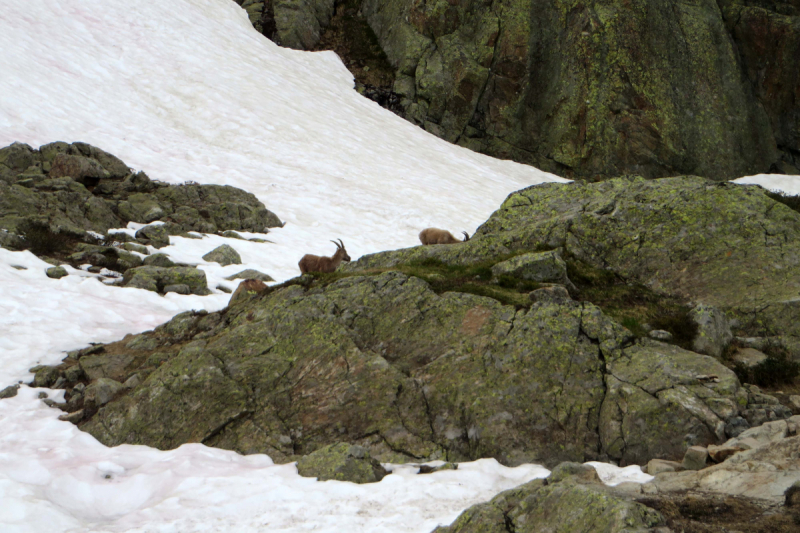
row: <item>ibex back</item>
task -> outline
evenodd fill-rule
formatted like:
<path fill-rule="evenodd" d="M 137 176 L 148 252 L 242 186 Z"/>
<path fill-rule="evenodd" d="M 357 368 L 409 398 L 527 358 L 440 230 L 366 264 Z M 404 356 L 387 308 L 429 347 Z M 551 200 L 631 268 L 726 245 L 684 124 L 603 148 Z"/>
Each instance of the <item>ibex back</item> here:
<path fill-rule="evenodd" d="M 351 259 L 347 252 L 340 238 L 339 242 L 331 241 L 336 245 L 337 249 L 336 253 L 331 257 L 308 254 L 304 255 L 299 262 L 298 265 L 302 274 L 310 272 L 320 272 L 327 273 L 334 272 L 338 267 L 342 261 L 349 262 Z"/>
<path fill-rule="evenodd" d="M 419 233 L 419 238 L 423 245 L 444 244 L 453 244 L 469 241 L 469 235 L 465 232 L 461 232 L 464 236 L 464 241 L 460 240 L 454 237 L 449 231 L 436 228 L 428 228 Z"/>

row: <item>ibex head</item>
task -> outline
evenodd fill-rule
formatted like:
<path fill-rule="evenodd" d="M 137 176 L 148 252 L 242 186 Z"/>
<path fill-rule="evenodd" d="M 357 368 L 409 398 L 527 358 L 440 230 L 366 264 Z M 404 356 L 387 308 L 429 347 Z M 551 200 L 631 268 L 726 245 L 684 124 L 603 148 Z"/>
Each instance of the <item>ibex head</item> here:
<path fill-rule="evenodd" d="M 341 239 L 338 239 L 338 244 L 336 241 L 332 241 L 337 247 L 337 252 L 333 255 L 334 259 L 338 258 L 341 261 L 350 262 L 351 260 L 350 256 L 347 253 Z"/>

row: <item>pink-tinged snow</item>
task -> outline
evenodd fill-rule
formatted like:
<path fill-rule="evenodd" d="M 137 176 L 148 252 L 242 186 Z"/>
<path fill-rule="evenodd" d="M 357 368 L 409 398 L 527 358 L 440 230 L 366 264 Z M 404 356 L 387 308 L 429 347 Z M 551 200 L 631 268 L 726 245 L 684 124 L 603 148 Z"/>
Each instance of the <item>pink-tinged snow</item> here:
<path fill-rule="evenodd" d="M 509 469 L 490 459 L 460 464 L 458 470 L 417 476 L 417 467 L 392 464 L 393 473 L 378 483 L 365 485 L 332 481 L 324 482 L 298 476 L 294 464 L 276 465 L 265 455 L 245 456 L 192 443 L 164 452 L 143 446 L 125 445 L 109 449 L 72 425 L 56 420 L 57 412 L 35 399 L 39 389 L 22 388 L 16 398 L 0 401 L 2 425 L 0 448 L 14 453 L 0 453 L 0 529 L 3 533 L 56 531 L 161 532 L 286 532 L 290 531 L 367 532 L 425 532 L 454 520 L 463 509 L 501 491 L 549 474 L 548 470 L 532 464 Z"/>
<path fill-rule="evenodd" d="M 19 140 L 37 146 L 57 140 L 90 142 L 161 181 L 230 184 L 252 192 L 288 224 L 263 236 L 272 243 L 254 243 L 209 235 L 198 241 L 174 237 L 164 251 L 177 261 L 196 264 L 205 271 L 214 294 L 205 297 L 169 295 L 162 297 L 146 291 L 107 286 L 91 274 L 70 268 L 68 277 L 53 281 L 43 274 L 48 265 L 26 252 L 0 252 L 0 386 L 31 378 L 27 367 L 60 361 L 64 351 L 150 329 L 186 309 L 221 309 L 229 298 L 215 286 L 236 287 L 224 277 L 252 267 L 281 281 L 298 274 L 297 262 L 304 253 L 331 254 L 333 238 L 343 239 L 351 256 L 417 244 L 418 231 L 428 225 L 472 232 L 511 192 L 542 181 L 564 181 L 531 167 L 485 157 L 441 141 L 355 94 L 351 76 L 333 53 L 305 53 L 279 48 L 252 30 L 244 12 L 231 0 L 0 0 L 0 147 Z M 293 465 L 273 465 L 267 456 L 244 456 L 195 444 L 164 452 L 140 446 L 103 447 L 35 398 L 39 391 L 22 386 L 17 397 L 0 401 L 0 523 L 2 532 L 165 531 L 361 531 L 424 532 L 453 520 L 464 508 L 548 472 L 535 464 L 508 469 L 489 459 L 460 465 L 458 470 L 417 477 L 414 467 L 398 467 L 380 483 L 363 486 L 299 478 Z M 607 484 L 649 480 L 638 468 L 593 464 Z M 225 267 L 203 261 L 201 256 L 223 242 L 237 248 L 245 264 Z M 768 176 L 761 183 L 797 192 L 795 178 Z"/>

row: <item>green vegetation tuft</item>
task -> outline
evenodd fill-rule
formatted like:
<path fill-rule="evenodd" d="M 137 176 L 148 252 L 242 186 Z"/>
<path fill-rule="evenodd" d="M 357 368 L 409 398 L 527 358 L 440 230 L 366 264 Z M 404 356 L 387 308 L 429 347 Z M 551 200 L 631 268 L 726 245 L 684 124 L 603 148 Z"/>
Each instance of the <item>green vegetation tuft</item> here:
<path fill-rule="evenodd" d="M 686 349 L 691 349 L 691 344 L 697 333 L 697 326 L 690 318 L 690 307 L 683 301 L 677 298 L 659 294 L 641 284 L 628 282 L 612 272 L 592 266 L 573 257 L 566 258 L 568 276 L 578 290 L 574 299 L 588 301 L 598 306 L 607 314 L 619 322 L 637 336 L 647 336 L 646 324 L 653 328 L 668 331 L 673 335 L 673 343 Z"/>
<path fill-rule="evenodd" d="M 46 221 L 34 220 L 29 219 L 18 225 L 18 230 L 25 240 L 26 249 L 38 256 L 57 257 L 59 258 L 69 252 L 81 239 L 74 235 L 54 230 Z"/>
<path fill-rule="evenodd" d="M 772 387 L 783 384 L 792 384 L 800 373 L 800 363 L 793 361 L 785 348 L 776 344 L 768 344 L 762 351 L 767 355 L 766 359 L 757 365 L 749 367 L 741 363 L 735 363 L 733 369 L 741 383 L 753 384 L 762 387 Z"/>
<path fill-rule="evenodd" d="M 506 276 L 501 277 L 498 284 L 493 282 L 491 269 L 493 265 L 525 252 L 518 252 L 501 256 L 489 261 L 480 262 L 469 265 L 451 265 L 434 258 L 429 258 L 390 268 L 368 270 L 355 272 L 311 273 L 315 283 L 321 286 L 326 286 L 340 279 L 356 276 L 377 275 L 389 271 L 397 271 L 426 281 L 437 295 L 448 292 L 461 292 L 492 298 L 506 305 L 512 305 L 518 308 L 528 308 L 532 303 L 527 293 L 538 288 L 539 284 Z"/>
<path fill-rule="evenodd" d="M 784 204 L 796 212 L 800 212 L 800 195 L 790 195 L 780 191 L 768 191 L 766 195 L 774 200 Z"/>

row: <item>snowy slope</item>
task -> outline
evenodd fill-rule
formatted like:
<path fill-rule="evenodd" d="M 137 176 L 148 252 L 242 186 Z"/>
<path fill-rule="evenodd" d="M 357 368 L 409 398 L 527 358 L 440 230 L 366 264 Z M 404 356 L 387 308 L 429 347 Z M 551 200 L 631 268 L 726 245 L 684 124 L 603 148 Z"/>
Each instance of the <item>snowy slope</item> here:
<path fill-rule="evenodd" d="M 212 288 L 224 277 L 245 267 L 257 268 L 280 280 L 299 274 L 295 263 L 304 253 L 331 254 L 330 238 L 343 238 L 351 256 L 416 244 L 418 230 L 430 225 L 472 232 L 511 191 L 555 177 L 526 166 L 491 159 L 442 142 L 354 93 L 350 76 L 333 53 L 305 53 L 278 48 L 252 29 L 243 11 L 230 0 L 0 0 L 0 147 L 18 140 L 36 146 L 56 140 L 88 142 L 112 153 L 156 179 L 176 183 L 187 180 L 234 185 L 252 192 L 289 224 L 267 236 L 274 244 L 243 243 L 210 236 L 199 242 L 175 237 L 167 250 L 176 260 L 200 263 L 209 276 Z M 535 464 L 511 469 L 486 460 L 430 476 L 414 476 L 411 468 L 402 468 L 376 485 L 364 487 L 298 478 L 292 465 L 273 466 L 266 456 L 246 457 L 193 444 L 166 453 L 135 445 L 108 449 L 64 421 L 35 398 L 39 391 L 23 387 L 16 398 L 0 401 L 0 527 L 3 532 L 76 531 L 423 531 L 452 520 L 461 510 L 504 489 L 547 473 Z M 0 252 L 0 388 L 18 379 L 30 379 L 27 367 L 59 360 L 64 351 L 151 328 L 186 308 L 217 310 L 226 304 L 227 295 L 162 297 L 143 291 L 105 286 L 84 272 L 56 281 L 44 277 L 45 264 L 27 252 Z M 225 241 L 240 251 L 246 265 L 224 268 L 203 263 L 199 256 Z M 637 469 L 619 469 L 597 466 L 609 484 L 628 479 L 647 480 Z"/>

